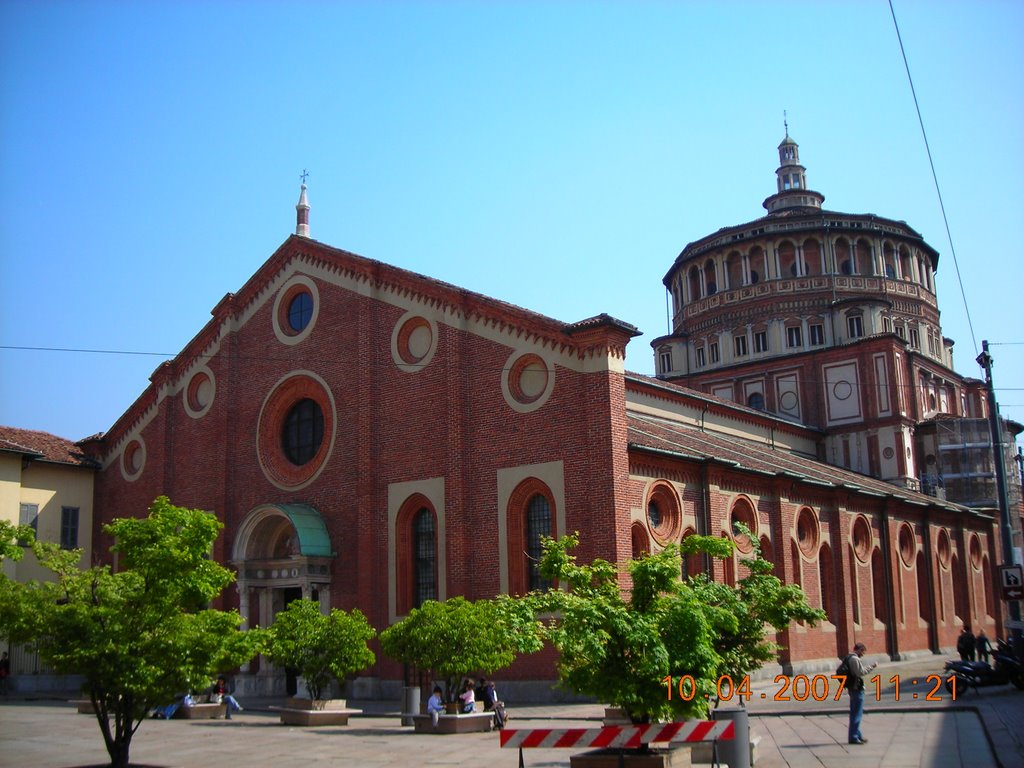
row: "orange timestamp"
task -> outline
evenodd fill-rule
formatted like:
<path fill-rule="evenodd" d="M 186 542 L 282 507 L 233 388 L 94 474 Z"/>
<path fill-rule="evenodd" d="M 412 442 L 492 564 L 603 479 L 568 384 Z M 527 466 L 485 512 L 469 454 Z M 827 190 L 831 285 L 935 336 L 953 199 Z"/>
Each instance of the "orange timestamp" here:
<path fill-rule="evenodd" d="M 738 698 L 743 701 L 754 699 L 771 700 L 783 702 L 812 700 L 818 702 L 830 700 L 839 701 L 846 688 L 847 676 L 818 674 L 811 676 L 801 674 L 793 676 L 780 674 L 775 677 L 774 682 L 777 687 L 775 691 L 753 691 L 749 674 L 737 679 L 727 675 L 720 676 L 715 683 L 715 698 L 724 703 Z M 916 687 L 922 684 L 926 690 L 910 692 L 909 698 L 931 702 L 942 701 L 942 691 L 948 692 L 954 702 L 957 696 L 957 679 L 955 675 L 946 676 L 931 674 L 905 681 Z M 700 694 L 693 675 L 684 675 L 677 678 L 670 675 L 660 680 L 666 687 L 668 700 L 672 701 L 674 693 L 681 701 L 691 701 L 699 695 L 708 700 L 713 696 L 709 693 Z M 879 674 L 865 680 L 865 696 L 869 696 L 873 690 L 876 702 L 881 700 L 883 690 L 891 686 L 895 702 L 901 699 L 901 676 L 897 673 L 885 681 Z"/>

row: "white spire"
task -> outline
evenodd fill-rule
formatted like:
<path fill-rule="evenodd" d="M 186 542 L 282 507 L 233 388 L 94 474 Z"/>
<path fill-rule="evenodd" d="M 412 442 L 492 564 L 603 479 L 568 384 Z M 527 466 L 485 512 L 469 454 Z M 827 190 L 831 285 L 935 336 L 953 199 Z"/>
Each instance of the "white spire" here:
<path fill-rule="evenodd" d="M 295 234 L 307 238 L 310 236 L 309 222 L 309 215 L 310 207 L 307 198 L 307 188 L 305 181 L 308 176 L 308 172 L 304 169 L 300 177 L 301 182 L 300 198 L 296 206 L 297 220 Z"/>

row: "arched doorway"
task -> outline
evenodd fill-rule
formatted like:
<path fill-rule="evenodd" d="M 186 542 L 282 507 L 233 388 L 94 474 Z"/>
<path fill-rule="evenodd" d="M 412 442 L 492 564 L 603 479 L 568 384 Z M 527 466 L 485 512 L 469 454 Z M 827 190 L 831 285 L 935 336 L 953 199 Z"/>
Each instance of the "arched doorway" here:
<path fill-rule="evenodd" d="M 309 505 L 297 504 L 265 504 L 252 509 L 239 527 L 233 544 L 231 564 L 237 569 L 237 583 L 243 629 L 252 626 L 271 626 L 275 615 L 294 600 L 304 598 L 318 601 L 324 611 L 330 610 L 331 560 L 334 556 L 326 526 L 318 511 Z M 261 695 L 294 694 L 298 688 L 294 673 L 279 674 L 262 658 L 249 668 L 243 667 L 243 673 L 248 673 L 243 693 Z"/>

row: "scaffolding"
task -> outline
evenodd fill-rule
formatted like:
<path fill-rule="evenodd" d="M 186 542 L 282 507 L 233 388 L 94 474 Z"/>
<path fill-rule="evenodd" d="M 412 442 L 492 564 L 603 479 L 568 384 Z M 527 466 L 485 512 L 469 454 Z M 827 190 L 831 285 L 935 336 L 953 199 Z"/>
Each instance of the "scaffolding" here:
<path fill-rule="evenodd" d="M 934 425 L 934 434 L 924 425 L 919 425 L 918 434 L 926 439 L 933 436 L 934 443 L 926 447 L 924 453 L 935 461 L 928 460 L 920 479 L 923 492 L 972 508 L 999 508 L 993 448 L 988 420 L 983 418 L 964 418 L 939 416 L 930 423 Z M 1004 419 L 1001 423 L 1002 433 L 1001 445 L 1005 455 L 1005 464 L 1008 469 L 1016 468 L 1015 435 Z M 1007 471 L 1007 488 L 1011 509 L 1020 507 L 1022 497 L 1019 472 Z"/>

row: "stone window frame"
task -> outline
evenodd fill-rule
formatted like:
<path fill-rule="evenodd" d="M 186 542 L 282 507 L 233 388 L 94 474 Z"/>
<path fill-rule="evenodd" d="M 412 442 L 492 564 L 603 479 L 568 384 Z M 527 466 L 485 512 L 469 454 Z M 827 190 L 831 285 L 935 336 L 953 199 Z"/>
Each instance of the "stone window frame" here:
<path fill-rule="evenodd" d="M 544 481 L 532 476 L 522 480 L 511 493 L 506 508 L 509 595 L 523 595 L 530 591 L 530 570 L 533 566 L 527 553 L 528 523 L 527 517 L 529 504 L 535 496 L 540 495 L 547 499 L 550 518 L 550 530 L 547 535 L 554 539 L 559 535 L 556 500 L 550 487 Z"/>

